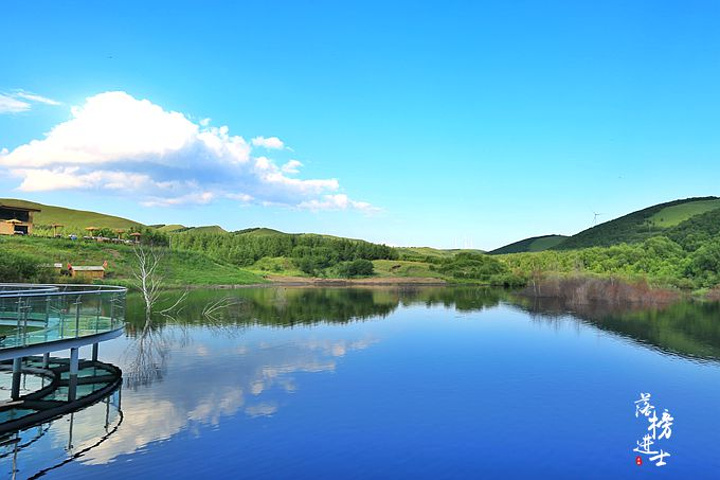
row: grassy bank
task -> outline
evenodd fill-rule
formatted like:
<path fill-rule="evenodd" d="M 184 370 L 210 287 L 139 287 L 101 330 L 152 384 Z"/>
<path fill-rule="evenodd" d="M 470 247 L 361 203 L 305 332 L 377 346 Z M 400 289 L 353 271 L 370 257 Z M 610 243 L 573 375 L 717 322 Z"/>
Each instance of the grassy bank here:
<path fill-rule="evenodd" d="M 76 265 L 101 265 L 107 261 L 105 282 L 126 285 L 132 284 L 133 275 L 132 271 L 136 261 L 132 246 L 80 240 L 74 241 L 56 238 L 10 236 L 12 237 L 0 237 L 0 253 L 6 261 L 14 258 L 25 259 L 35 265 L 49 265 L 57 263 Z M 165 250 L 161 265 L 162 273 L 168 286 L 229 284 L 250 284 L 267 282 L 260 275 L 213 259 L 198 252 L 176 251 Z M 30 280 L 51 281 L 52 269 L 41 266 Z M 70 281 L 68 276 L 55 277 L 55 281 Z M 19 281 L 22 279 L 5 278 L 1 281 Z M 8 268 L 17 269 L 12 264 Z"/>

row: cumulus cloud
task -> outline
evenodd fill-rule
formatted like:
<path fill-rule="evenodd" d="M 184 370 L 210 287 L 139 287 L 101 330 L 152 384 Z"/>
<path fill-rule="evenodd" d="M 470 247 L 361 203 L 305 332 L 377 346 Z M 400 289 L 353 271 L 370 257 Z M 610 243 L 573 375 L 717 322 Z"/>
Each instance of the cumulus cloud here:
<path fill-rule="evenodd" d="M 277 137 L 271 137 L 267 138 L 262 136 L 252 138 L 251 142 L 253 146 L 262 147 L 268 149 L 276 149 L 280 150 L 284 148 L 284 143 Z"/>
<path fill-rule="evenodd" d="M 203 204 L 222 197 L 248 204 L 276 205 L 315 210 L 334 209 L 370 211 L 374 208 L 370 204 L 349 199 L 344 193 L 338 193 L 340 185 L 336 178 L 312 179 L 297 178 L 303 163 L 297 160 L 291 160 L 279 166 L 271 157 L 253 155 L 253 148 L 283 150 L 284 144 L 278 137 L 255 137 L 249 142 L 240 136 L 230 134 L 228 126 L 214 127 L 207 118 L 195 123 L 181 113 L 167 110 L 147 100 L 138 100 L 123 91 L 100 93 L 87 99 L 84 105 L 71 108 L 72 118 L 55 126 L 41 139 L 33 140 L 12 150 L 3 149 L 0 153 L 0 166 L 19 179 L 19 189 L 23 191 L 94 190 L 112 194 L 130 196 L 148 206 L 167 206 L 185 204 Z M 21 104 L 11 107 L 22 112 Z M 26 93 L 24 98 L 31 97 L 44 98 Z"/>
<path fill-rule="evenodd" d="M 299 169 L 303 164 L 297 160 L 290 160 L 281 167 L 281 171 L 284 173 L 293 174 L 299 173 Z"/>
<path fill-rule="evenodd" d="M 11 113 L 18 113 L 27 111 L 31 109 L 33 103 L 39 103 L 56 106 L 61 105 L 61 103 L 46 97 L 20 90 L 10 94 L 4 94 L 0 93 L 0 114 Z"/>

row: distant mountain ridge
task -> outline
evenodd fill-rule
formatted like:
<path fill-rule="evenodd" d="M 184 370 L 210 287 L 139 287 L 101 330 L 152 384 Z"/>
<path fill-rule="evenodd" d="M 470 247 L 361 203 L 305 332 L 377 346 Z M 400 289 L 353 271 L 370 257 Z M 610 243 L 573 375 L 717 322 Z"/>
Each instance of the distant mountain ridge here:
<path fill-rule="evenodd" d="M 709 196 L 676 200 L 655 205 L 600 224 L 569 237 L 561 235 L 544 235 L 527 238 L 488 252 L 490 254 L 502 254 L 543 251 L 548 249 L 557 250 L 579 249 L 598 246 L 605 247 L 623 243 L 637 243 L 658 235 L 665 235 L 680 244 L 688 245 L 701 239 L 720 235 L 720 197 Z M 256 227 L 230 232 L 217 225 L 192 227 L 176 224 L 145 225 L 139 222 L 118 216 L 42 204 L 20 199 L 0 198 L 0 203 L 42 210 L 34 215 L 36 232 L 44 229 L 46 233 L 52 224 L 65 225 L 64 233 L 73 229 L 78 231 L 91 226 L 101 228 L 123 229 L 140 228 L 153 228 L 172 235 L 187 233 L 207 233 L 256 236 L 289 235 L 318 235 L 323 237 L 344 238 L 318 234 L 291 234 L 268 228 Z M 428 247 L 398 247 L 399 254 L 409 258 L 444 257 L 460 252 L 485 253 L 481 250 L 436 249 Z"/>
<path fill-rule="evenodd" d="M 547 250 L 557 246 L 570 237 L 562 235 L 554 235 L 547 235 L 532 237 L 518 241 L 488 252 L 488 253 L 492 255 L 527 252 L 534 252 Z"/>
<path fill-rule="evenodd" d="M 665 233 L 696 216 L 720 209 L 720 197 L 696 197 L 657 204 L 603 223 L 575 234 L 553 248 L 561 250 L 585 248 L 598 246 L 605 247 L 621 243 L 636 243 L 641 242 L 651 237 Z"/>
<path fill-rule="evenodd" d="M 684 237 L 682 232 L 689 231 L 687 225 L 692 222 L 692 234 L 702 234 L 713 235 L 713 220 L 716 216 L 720 217 L 720 198 L 713 196 L 682 199 L 663 203 L 633 212 L 582 231 L 569 237 L 558 235 L 548 235 L 532 237 L 515 242 L 489 252 L 491 254 L 503 254 L 529 252 L 548 250 L 565 250 L 595 247 L 606 247 L 622 243 L 637 243 L 658 235 L 666 235 L 676 241 Z"/>

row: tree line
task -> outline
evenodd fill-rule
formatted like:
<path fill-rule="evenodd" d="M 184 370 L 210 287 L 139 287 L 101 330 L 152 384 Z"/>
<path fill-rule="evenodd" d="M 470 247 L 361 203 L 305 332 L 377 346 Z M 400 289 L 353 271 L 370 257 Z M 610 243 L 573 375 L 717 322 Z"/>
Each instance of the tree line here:
<path fill-rule="evenodd" d="M 265 235 L 198 233 L 187 232 L 182 234 L 170 236 L 170 248 L 178 250 L 198 251 L 217 259 L 241 267 L 248 267 L 264 257 L 288 257 L 303 272 L 313 275 L 321 274 L 329 269 L 336 269 L 339 276 L 349 276 L 368 275 L 372 273 L 372 260 L 385 259 L 393 260 L 399 258 L 396 250 L 391 247 L 364 241 L 305 234 L 292 235 L 286 234 L 273 234 Z"/>

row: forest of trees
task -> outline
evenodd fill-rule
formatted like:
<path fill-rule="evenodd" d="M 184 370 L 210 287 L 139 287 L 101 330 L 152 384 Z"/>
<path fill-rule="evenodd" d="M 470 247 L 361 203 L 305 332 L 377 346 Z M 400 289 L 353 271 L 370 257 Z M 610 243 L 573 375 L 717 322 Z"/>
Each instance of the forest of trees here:
<path fill-rule="evenodd" d="M 566 251 L 548 251 L 507 255 L 502 257 L 502 261 L 514 272 L 527 278 L 550 273 L 587 273 L 607 276 L 612 275 L 625 278 L 645 279 L 657 284 L 673 286 L 681 288 L 710 288 L 720 284 L 720 238 L 709 239 L 700 245 L 692 244 L 694 248 L 687 248 L 665 236 L 655 236 L 640 243 L 615 245 L 610 247 L 596 247 Z"/>
<path fill-rule="evenodd" d="M 196 233 L 189 232 L 169 237 L 171 249 L 203 252 L 213 258 L 241 267 L 248 267 L 264 257 L 289 257 L 298 269 L 310 275 L 320 275 L 327 270 L 335 268 L 340 276 L 356 276 L 373 274 L 371 260 L 384 259 L 398 259 L 397 251 L 391 247 L 363 241 L 304 234 L 295 235 L 285 234 L 256 235 L 237 234 Z"/>

